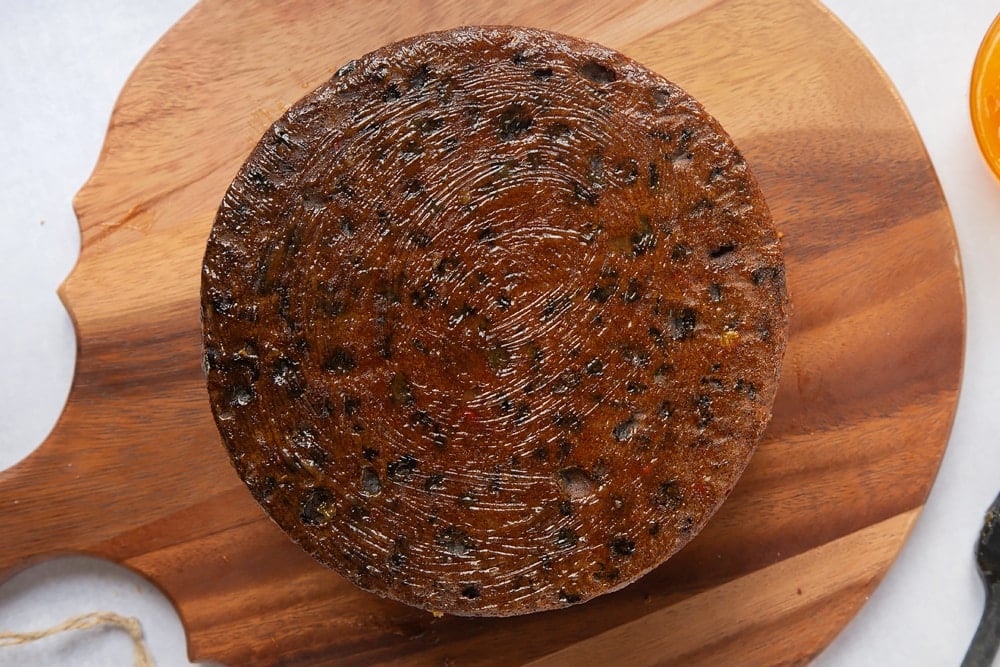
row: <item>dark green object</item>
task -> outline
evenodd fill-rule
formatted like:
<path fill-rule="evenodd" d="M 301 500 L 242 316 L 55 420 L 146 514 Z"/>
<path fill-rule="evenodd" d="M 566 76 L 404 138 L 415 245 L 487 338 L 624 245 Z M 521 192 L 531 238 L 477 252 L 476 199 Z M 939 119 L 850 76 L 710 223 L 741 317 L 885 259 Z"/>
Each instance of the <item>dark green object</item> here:
<path fill-rule="evenodd" d="M 980 624 L 962 663 L 962 667 L 991 667 L 1000 643 L 1000 494 L 986 513 L 977 550 L 977 561 L 986 589 L 986 604 Z"/>

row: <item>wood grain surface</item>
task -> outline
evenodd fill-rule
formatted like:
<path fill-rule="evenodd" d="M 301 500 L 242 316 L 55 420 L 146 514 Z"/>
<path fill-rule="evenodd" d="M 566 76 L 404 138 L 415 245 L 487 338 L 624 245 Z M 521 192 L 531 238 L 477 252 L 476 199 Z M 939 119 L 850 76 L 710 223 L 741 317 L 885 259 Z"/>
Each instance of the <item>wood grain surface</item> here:
<path fill-rule="evenodd" d="M 60 291 L 78 330 L 78 365 L 67 407 L 49 439 L 27 459 L 0 475 L 0 578 L 54 553 L 84 553 L 109 558 L 150 577 L 177 606 L 187 630 L 191 657 L 235 664 L 589 664 L 780 665 L 806 663 L 845 625 L 888 569 L 925 500 L 947 442 L 958 396 L 965 326 L 961 277 L 951 219 L 926 152 L 890 84 L 847 30 L 811 0 L 624 1 L 536 0 L 484 4 L 451 0 L 343 2 L 203 0 L 157 44 L 135 71 L 116 106 L 99 164 L 75 201 L 82 232 L 81 260 Z M 676 557 L 623 591 L 566 610 L 501 620 L 441 618 L 369 595 L 316 564 L 264 516 L 231 468 L 211 418 L 200 364 L 199 283 L 202 252 L 219 200 L 253 144 L 286 108 L 345 62 L 392 40 L 434 29 L 481 23 L 518 23 L 572 34 L 616 48 L 681 85 L 701 100 L 735 138 L 759 178 L 783 238 L 793 310 L 790 341 L 773 422 L 735 493 L 702 534 Z"/>

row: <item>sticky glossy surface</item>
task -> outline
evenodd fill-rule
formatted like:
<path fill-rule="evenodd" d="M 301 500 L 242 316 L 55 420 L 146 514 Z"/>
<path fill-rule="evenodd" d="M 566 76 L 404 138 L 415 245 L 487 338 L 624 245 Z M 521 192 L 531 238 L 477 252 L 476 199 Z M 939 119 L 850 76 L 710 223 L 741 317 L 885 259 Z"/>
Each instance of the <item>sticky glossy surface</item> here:
<path fill-rule="evenodd" d="M 667 558 L 695 535 L 734 486 L 768 420 L 786 334 L 784 269 L 770 217 L 746 163 L 719 125 L 685 92 L 614 51 L 546 33 L 513 29 L 466 29 L 402 42 L 352 62 L 278 121 L 262 139 L 225 197 L 209 242 L 203 277 L 205 359 L 213 411 L 238 471 L 269 514 L 305 549 L 359 585 L 414 605 L 457 614 L 505 615 L 565 606 L 623 586 Z"/>

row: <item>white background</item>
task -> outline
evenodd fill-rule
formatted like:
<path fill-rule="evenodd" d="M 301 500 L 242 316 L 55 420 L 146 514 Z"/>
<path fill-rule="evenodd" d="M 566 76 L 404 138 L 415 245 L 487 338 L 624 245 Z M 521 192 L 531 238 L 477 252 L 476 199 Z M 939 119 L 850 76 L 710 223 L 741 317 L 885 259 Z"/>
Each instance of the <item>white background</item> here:
<path fill-rule="evenodd" d="M 931 666 L 958 664 L 979 617 L 984 597 L 972 555 L 983 512 L 1000 489 L 1000 293 L 1000 187 L 979 156 L 968 118 L 968 82 L 977 46 L 999 7 L 996 0 L 828 0 L 828 6 L 856 33 L 891 77 L 914 118 L 931 155 L 949 203 L 960 240 L 967 289 L 968 333 L 964 387 L 953 435 L 926 509 L 895 566 L 864 609 L 816 662 L 823 666 Z M 67 1 L 0 0 L 0 314 L 0 470 L 25 457 L 49 432 L 64 404 L 75 364 L 74 329 L 55 294 L 58 285 L 70 271 L 78 253 L 79 235 L 70 200 L 94 167 L 115 98 L 129 73 L 152 44 L 193 4 L 192 0 L 93 0 Z M 140 617 L 158 665 L 187 665 L 183 630 L 166 598 L 144 580 L 114 565 L 76 557 L 49 562 L 19 574 L 0 587 L 0 631 L 42 629 L 75 614 L 103 608 Z M 132 655 L 128 638 L 120 631 L 88 631 L 46 640 L 30 647 L 0 648 L 0 664 L 129 665 Z"/>

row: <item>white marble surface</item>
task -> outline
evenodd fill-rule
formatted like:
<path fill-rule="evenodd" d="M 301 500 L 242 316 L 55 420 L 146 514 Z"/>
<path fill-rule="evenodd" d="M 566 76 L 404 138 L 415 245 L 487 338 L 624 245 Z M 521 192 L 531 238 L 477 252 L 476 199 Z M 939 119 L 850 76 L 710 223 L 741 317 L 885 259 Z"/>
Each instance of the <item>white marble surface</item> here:
<path fill-rule="evenodd" d="M 925 511 L 893 569 L 862 611 L 816 662 L 823 666 L 930 666 L 958 664 L 977 622 L 984 597 L 971 554 L 983 512 L 1000 488 L 1000 355 L 995 344 L 1000 327 L 1000 220 L 1000 183 L 993 179 L 978 153 L 967 114 L 968 79 L 978 43 L 999 8 L 994 0 L 908 0 L 828 0 L 827 4 L 868 46 L 899 90 L 926 143 L 952 211 L 961 246 L 968 301 L 968 335 L 963 393 L 950 444 Z M 93 167 L 116 95 L 135 64 L 162 33 L 193 4 L 192 0 L 42 0 L 1 0 L 0 9 L 0 312 L 5 316 L 0 339 L 0 470 L 27 455 L 49 432 L 65 401 L 74 366 L 74 332 L 54 292 L 75 261 L 80 240 L 70 201 Z M 141 618 L 155 658 L 160 665 L 187 665 L 183 631 L 169 602 L 146 581 L 120 568 L 88 558 L 54 560 L 23 572 L 0 587 L 0 631 L 40 629 L 80 612 L 106 608 Z M 128 638 L 118 631 L 93 631 L 49 639 L 30 647 L 0 648 L 0 665 L 127 665 L 132 660 Z"/>

